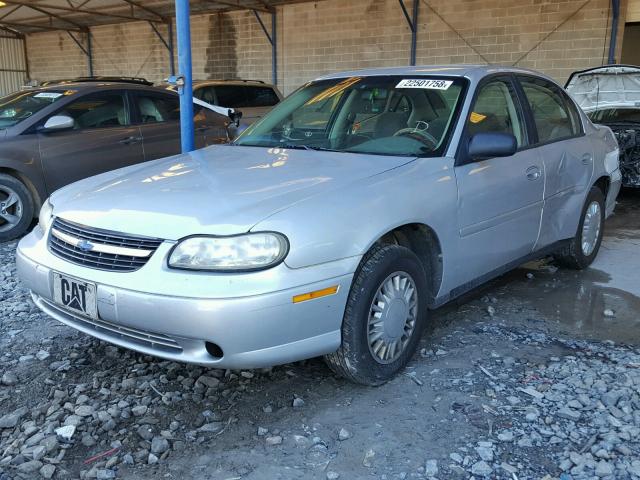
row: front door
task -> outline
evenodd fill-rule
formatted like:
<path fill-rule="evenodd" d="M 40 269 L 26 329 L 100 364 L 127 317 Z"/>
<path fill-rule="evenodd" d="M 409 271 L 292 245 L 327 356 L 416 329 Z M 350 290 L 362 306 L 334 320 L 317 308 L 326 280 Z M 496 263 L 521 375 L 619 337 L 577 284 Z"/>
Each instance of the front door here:
<path fill-rule="evenodd" d="M 41 132 L 37 133 L 46 185 L 49 193 L 77 180 L 144 161 L 141 136 L 138 128 L 130 124 L 128 108 L 123 91 L 110 91 L 85 95 L 66 105 L 54 115 L 65 115 L 74 119 L 75 125 L 73 129 L 56 132 Z"/>
<path fill-rule="evenodd" d="M 510 78 L 497 77 L 480 86 L 469 116 L 463 141 L 468 141 L 474 134 L 482 132 L 500 132 L 512 134 L 517 138 L 518 150 L 516 155 L 466 163 L 456 166 L 455 171 L 458 190 L 458 226 L 461 244 L 461 255 L 456 260 L 461 276 L 470 281 L 524 256 L 531 252 L 537 240 L 543 203 L 544 181 L 544 166 L 536 149 L 528 148 L 529 140 L 522 109 Z"/>

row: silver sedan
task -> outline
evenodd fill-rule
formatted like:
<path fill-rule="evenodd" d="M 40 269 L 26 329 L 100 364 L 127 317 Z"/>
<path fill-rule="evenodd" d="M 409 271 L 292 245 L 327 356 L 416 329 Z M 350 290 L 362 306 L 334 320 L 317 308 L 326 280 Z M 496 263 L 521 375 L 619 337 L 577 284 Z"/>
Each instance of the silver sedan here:
<path fill-rule="evenodd" d="M 38 227 L 20 242 L 17 255 L 19 274 L 40 309 L 69 326 L 117 345 L 168 359 L 224 368 L 252 368 L 278 364 L 323 355 L 333 371 L 362 384 L 375 385 L 385 382 L 408 363 L 433 309 L 529 259 L 552 254 L 563 264 L 580 270 L 589 266 L 599 251 L 604 219 L 613 212 L 621 181 L 616 140 L 609 128 L 594 126 L 556 82 L 532 71 L 495 67 L 449 66 L 365 70 L 326 76 L 303 86 L 229 145 L 213 147 L 117 170 L 74 183 L 55 192 L 42 209 Z"/>

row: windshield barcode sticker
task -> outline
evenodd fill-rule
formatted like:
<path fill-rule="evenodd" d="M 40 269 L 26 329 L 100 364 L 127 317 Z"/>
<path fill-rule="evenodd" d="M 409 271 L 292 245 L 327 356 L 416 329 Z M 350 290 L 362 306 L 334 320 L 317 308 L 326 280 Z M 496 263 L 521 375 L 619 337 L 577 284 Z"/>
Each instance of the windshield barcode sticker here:
<path fill-rule="evenodd" d="M 396 86 L 396 88 L 410 88 L 433 89 L 446 90 L 452 85 L 453 81 L 449 80 L 420 79 L 402 79 Z"/>
<path fill-rule="evenodd" d="M 63 95 L 62 93 L 56 92 L 41 92 L 34 95 L 34 98 L 49 98 L 54 99 L 59 97 Z"/>

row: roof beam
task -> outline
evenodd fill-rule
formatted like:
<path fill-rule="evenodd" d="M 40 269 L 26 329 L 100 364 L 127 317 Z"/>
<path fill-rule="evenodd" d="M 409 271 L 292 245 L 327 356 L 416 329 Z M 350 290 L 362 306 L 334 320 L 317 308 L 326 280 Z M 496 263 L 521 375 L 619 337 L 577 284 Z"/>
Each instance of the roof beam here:
<path fill-rule="evenodd" d="M 75 27 L 80 29 L 85 28 L 84 26 L 60 16 L 56 14 L 43 9 L 38 6 L 33 4 L 28 4 L 28 8 L 44 14 L 50 17 L 55 18 L 59 20 L 67 23 Z"/>
<path fill-rule="evenodd" d="M 40 4 L 39 2 L 38 7 L 53 10 L 63 11 L 75 13 L 80 13 L 93 15 L 112 18 L 116 18 L 128 20 L 141 21 L 149 20 L 149 18 L 143 17 L 138 17 L 130 15 L 126 15 L 117 13 L 109 13 L 104 11 L 80 8 L 67 7 L 63 5 Z M 7 4 L 27 6 L 32 6 L 32 2 L 28 0 L 2 0 Z M 161 17 L 160 20 L 164 20 Z"/>
<path fill-rule="evenodd" d="M 0 15 L 0 20 L 10 15 L 22 7 L 22 6 L 19 5 L 5 13 L 1 16 Z"/>
<path fill-rule="evenodd" d="M 24 35 L 20 32 L 16 30 L 0 25 L 0 30 L 3 31 L 10 33 L 15 36 L 13 37 L 15 38 L 23 38 Z"/>
<path fill-rule="evenodd" d="M 218 4 L 224 6 L 242 10 L 255 10 L 260 11 L 266 13 L 273 13 L 274 11 L 273 7 L 258 7 L 243 5 L 240 1 L 224 0 L 208 0 L 204 3 L 214 4 Z"/>
<path fill-rule="evenodd" d="M 166 21 L 166 18 L 162 15 L 156 11 L 145 6 L 140 4 L 138 1 L 130 0 L 122 0 L 126 3 L 148 13 L 157 17 L 162 21 Z"/>
<path fill-rule="evenodd" d="M 12 27 L 18 30 L 26 28 L 31 29 L 37 29 L 49 31 L 58 31 L 62 30 L 78 32 L 84 32 L 85 30 L 74 28 L 55 27 L 46 25 L 41 25 L 29 23 L 22 23 L 12 22 L 0 21 L 0 26 L 3 26 L 11 28 Z"/>

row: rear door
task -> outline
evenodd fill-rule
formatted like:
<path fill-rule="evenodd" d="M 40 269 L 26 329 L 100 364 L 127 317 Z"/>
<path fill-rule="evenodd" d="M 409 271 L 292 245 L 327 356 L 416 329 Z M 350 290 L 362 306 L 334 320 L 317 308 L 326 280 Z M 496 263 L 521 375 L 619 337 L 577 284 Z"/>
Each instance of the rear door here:
<path fill-rule="evenodd" d="M 73 129 L 56 132 L 41 132 L 37 134 L 46 186 L 49 192 L 80 179 L 144 161 L 140 130 L 135 126 L 131 125 L 129 104 L 123 90 L 111 90 L 86 94 L 67 104 L 52 115 L 67 115 L 74 119 L 75 125 Z M 43 125 L 51 115 L 43 120 Z"/>
<path fill-rule="evenodd" d="M 131 95 L 134 108 L 134 117 L 142 133 L 145 159 L 152 160 L 181 153 L 180 108 L 179 97 L 174 94 L 159 92 L 149 92 L 141 90 L 132 90 Z M 202 148 L 208 145 L 227 141 L 224 119 L 219 115 L 200 106 L 194 104 L 194 137 L 196 149 Z"/>
<path fill-rule="evenodd" d="M 543 202 L 544 176 L 543 165 L 536 150 L 531 148 L 524 115 L 513 81 L 508 75 L 489 78 L 478 87 L 462 141 L 465 145 L 474 134 L 482 132 L 500 132 L 513 134 L 517 139 L 518 150 L 514 156 L 474 161 L 464 159 L 464 152 L 459 153 L 455 172 L 458 189 L 458 224 L 462 247 L 461 257 L 456 259 L 460 266 L 462 275 L 468 280 L 477 278 L 526 255 L 532 251 L 538 235 Z"/>
<path fill-rule="evenodd" d="M 524 93 L 531 116 L 536 127 L 536 137 L 535 141 L 546 170 L 545 203 L 540 235 L 536 248 L 541 248 L 554 242 L 574 236 L 584 200 L 593 173 L 594 161 L 592 145 L 585 136 L 579 114 L 573 102 L 560 87 L 545 79 L 527 75 L 518 75 L 517 78 Z"/>

